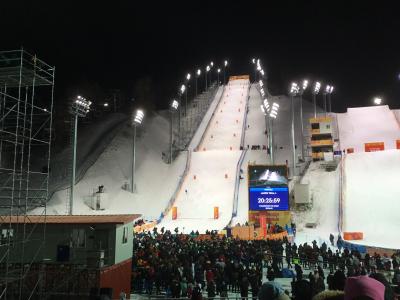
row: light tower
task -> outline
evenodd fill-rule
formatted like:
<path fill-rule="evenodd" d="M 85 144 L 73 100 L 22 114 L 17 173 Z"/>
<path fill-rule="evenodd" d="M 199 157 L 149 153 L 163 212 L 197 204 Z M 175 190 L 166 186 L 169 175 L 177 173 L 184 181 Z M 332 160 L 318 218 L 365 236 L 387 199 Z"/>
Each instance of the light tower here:
<path fill-rule="evenodd" d="M 173 156 L 173 113 L 177 111 L 179 107 L 179 103 L 178 101 L 174 99 L 171 104 L 170 113 L 171 117 L 170 118 L 170 158 L 169 163 L 172 164 Z M 179 125 L 180 127 L 180 124 Z"/>
<path fill-rule="evenodd" d="M 131 191 L 133 194 L 136 190 L 135 183 L 135 170 L 136 156 L 136 127 L 142 123 L 144 117 L 144 113 L 142 110 L 138 109 L 133 120 L 134 133 L 133 134 L 133 148 L 132 167 L 131 186 Z"/>
<path fill-rule="evenodd" d="M 318 94 L 320 90 L 321 84 L 320 82 L 316 82 L 314 86 L 314 88 L 312 92 L 313 98 L 314 114 L 314 118 L 318 117 L 317 116 L 316 101 L 316 95 Z"/>
<path fill-rule="evenodd" d="M 226 76 L 225 72 L 226 74 L 226 69 L 228 65 L 228 61 L 226 59 L 224 62 L 223 77 L 224 82 L 223 83 L 225 86 L 226 82 Z"/>
<path fill-rule="evenodd" d="M 90 110 L 90 105 L 91 107 L 92 102 L 87 100 L 82 96 L 78 95 L 72 103 L 70 112 L 73 116 L 74 120 L 73 131 L 73 140 L 72 151 L 73 149 L 72 158 L 72 164 L 71 185 L 69 201 L 69 215 L 73 215 L 74 188 L 75 184 L 76 164 L 76 160 L 77 138 L 77 133 L 78 117 L 85 117 Z"/>
<path fill-rule="evenodd" d="M 290 91 L 291 101 L 291 130 L 292 150 L 292 173 L 291 171 L 292 177 L 294 177 L 296 172 L 295 171 L 296 163 L 295 140 L 294 121 L 294 97 L 298 95 L 299 91 L 299 87 L 297 83 L 294 81 L 291 85 Z"/>
<path fill-rule="evenodd" d="M 304 161 L 304 126 L 303 121 L 304 123 L 303 116 L 303 103 L 302 105 L 303 100 L 302 97 L 305 90 L 307 89 L 308 85 L 308 80 L 303 80 L 303 82 L 301 88 L 299 92 L 300 98 L 300 114 L 301 132 L 301 136 L 302 140 L 301 147 L 302 160 Z"/>

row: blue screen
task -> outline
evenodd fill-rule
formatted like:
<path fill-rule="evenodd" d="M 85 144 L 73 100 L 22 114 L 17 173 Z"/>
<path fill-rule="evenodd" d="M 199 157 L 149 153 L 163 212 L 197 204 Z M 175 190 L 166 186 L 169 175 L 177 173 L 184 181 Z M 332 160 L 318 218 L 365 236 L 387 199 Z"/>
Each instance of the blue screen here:
<path fill-rule="evenodd" d="M 289 196 L 288 187 L 249 187 L 249 209 L 258 211 L 263 210 L 289 210 Z"/>

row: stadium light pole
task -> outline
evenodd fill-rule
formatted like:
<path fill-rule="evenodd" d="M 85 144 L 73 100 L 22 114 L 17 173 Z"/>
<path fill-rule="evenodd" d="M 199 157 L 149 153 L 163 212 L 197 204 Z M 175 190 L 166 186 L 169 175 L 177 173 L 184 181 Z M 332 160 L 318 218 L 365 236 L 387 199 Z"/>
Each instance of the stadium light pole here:
<path fill-rule="evenodd" d="M 210 79 L 210 87 L 212 83 L 212 72 L 210 72 L 210 77 L 209 75 Z M 213 68 L 214 65 L 212 61 L 210 63 L 210 69 Z"/>
<path fill-rule="evenodd" d="M 195 93 L 197 97 L 198 93 L 198 83 L 197 85 L 198 81 L 198 77 L 199 78 L 201 74 L 201 70 L 199 69 L 198 69 L 196 74 L 197 74 L 196 78 L 195 79 Z"/>
<path fill-rule="evenodd" d="M 323 92 L 323 106 L 325 114 L 325 118 L 327 115 L 327 94 L 329 93 L 330 89 L 330 85 L 327 85 L 324 91 Z"/>
<path fill-rule="evenodd" d="M 173 113 L 177 111 L 179 106 L 179 102 L 178 101 L 174 99 L 171 104 L 171 108 L 170 110 L 171 114 L 170 123 L 170 160 L 170 164 L 172 164 L 173 154 Z"/>
<path fill-rule="evenodd" d="M 182 123 L 186 123 L 187 118 L 186 117 L 186 104 L 185 107 L 185 118 L 184 120 L 182 115 L 182 121 L 180 118 L 179 122 L 180 120 L 180 125 L 179 129 L 180 128 L 179 132 L 180 136 L 182 134 L 181 125 L 181 120 L 182 122 Z M 182 84 L 180 89 L 180 93 L 181 97 L 182 98 L 186 90 L 186 86 L 183 84 Z M 180 116 L 182 113 L 182 109 L 180 109 L 179 112 Z"/>
<path fill-rule="evenodd" d="M 300 115 L 301 131 L 301 135 L 302 141 L 301 148 L 302 160 L 304 161 L 304 131 L 303 108 L 303 101 L 302 97 L 305 90 L 307 89 L 308 85 L 308 80 L 303 80 L 303 82 L 301 88 L 299 92 L 300 100 Z"/>
<path fill-rule="evenodd" d="M 254 72 L 254 82 L 258 81 L 257 80 L 256 75 L 257 70 L 256 67 L 255 67 Z M 254 65 L 256 64 L 256 59 L 254 58 L 253 57 L 252 62 Z"/>
<path fill-rule="evenodd" d="M 186 81 L 187 85 L 185 89 L 185 118 L 187 115 L 187 104 L 188 106 L 187 102 L 189 85 L 189 80 L 191 79 L 191 75 L 189 72 L 186 76 Z"/>
<path fill-rule="evenodd" d="M 219 75 L 221 70 L 219 67 L 217 70 L 217 84 L 219 87 Z"/>
<path fill-rule="evenodd" d="M 274 119 L 276 119 L 278 112 L 279 108 L 279 104 L 278 104 L 274 102 L 272 105 L 269 116 L 270 124 L 270 156 L 272 165 L 276 164 L 275 163 L 274 142 L 273 127 L 273 123 Z"/>
<path fill-rule="evenodd" d="M 314 88 L 312 92 L 313 98 L 314 114 L 314 118 L 318 117 L 317 116 L 316 101 L 316 97 L 320 90 L 321 84 L 320 82 L 316 82 L 314 86 Z"/>
<path fill-rule="evenodd" d="M 293 82 L 291 85 L 290 91 L 291 101 L 291 130 L 292 150 L 292 161 L 293 159 L 292 166 L 292 179 L 295 175 L 296 158 L 295 145 L 295 140 L 294 121 L 294 98 L 299 92 L 299 87 L 296 82 Z"/>
<path fill-rule="evenodd" d="M 226 74 L 226 69 L 228 65 L 228 61 L 226 59 L 224 62 L 223 77 L 223 85 L 227 84 L 226 83 L 226 76 L 225 72 Z"/>
<path fill-rule="evenodd" d="M 334 89 L 335 88 L 331 85 L 330 84 L 330 88 L 328 92 L 328 111 L 331 112 L 332 112 L 331 99 L 331 95 Z"/>
<path fill-rule="evenodd" d="M 69 215 L 73 215 L 74 188 L 75 184 L 76 164 L 77 137 L 78 117 L 85 117 L 90 110 L 90 105 L 91 107 L 92 102 L 87 100 L 82 96 L 78 95 L 72 103 L 71 107 L 70 112 L 73 116 L 74 120 L 73 131 L 73 142 L 72 149 L 73 147 L 72 163 L 71 186 L 69 201 Z"/>
<path fill-rule="evenodd" d="M 132 167 L 131 186 L 131 192 L 134 193 L 135 193 L 136 190 L 135 185 L 135 174 L 136 154 L 136 127 L 142 123 L 144 116 L 144 114 L 142 110 L 138 109 L 136 112 L 133 122 L 134 129 L 133 138 L 133 148 Z"/>
<path fill-rule="evenodd" d="M 207 74 L 210 70 L 210 66 L 208 65 L 206 66 L 205 79 L 205 83 L 206 91 L 208 89 L 208 85 Z"/>

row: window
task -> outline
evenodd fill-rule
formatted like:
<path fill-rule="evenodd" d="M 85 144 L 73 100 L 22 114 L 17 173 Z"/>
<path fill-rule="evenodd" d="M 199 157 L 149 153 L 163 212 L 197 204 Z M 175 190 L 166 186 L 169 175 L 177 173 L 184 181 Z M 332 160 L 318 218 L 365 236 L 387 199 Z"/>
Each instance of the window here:
<path fill-rule="evenodd" d="M 1 237 L 0 244 L 8 244 L 9 240 L 11 245 L 12 244 L 14 235 L 13 230 L 13 229 L 8 228 L 6 229 L 2 229 L 1 233 Z"/>
<path fill-rule="evenodd" d="M 128 242 L 128 227 L 124 227 L 123 229 L 123 233 L 122 242 L 124 244 Z"/>
<path fill-rule="evenodd" d="M 320 128 L 320 124 L 318 123 L 312 123 L 311 126 L 312 129 L 319 129 Z"/>
<path fill-rule="evenodd" d="M 85 229 L 73 229 L 72 234 L 72 243 L 74 248 L 85 248 L 86 246 L 86 234 Z"/>

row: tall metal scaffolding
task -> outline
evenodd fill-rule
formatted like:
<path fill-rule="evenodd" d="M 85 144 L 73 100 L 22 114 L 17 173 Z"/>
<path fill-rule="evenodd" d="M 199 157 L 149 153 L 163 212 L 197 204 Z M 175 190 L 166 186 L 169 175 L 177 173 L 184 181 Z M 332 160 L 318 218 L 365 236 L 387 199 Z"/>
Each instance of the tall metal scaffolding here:
<path fill-rule="evenodd" d="M 38 293 L 42 277 L 39 273 L 32 272 L 44 259 L 42 252 L 44 248 L 46 235 L 46 226 L 37 226 L 31 223 L 29 214 L 39 215 L 46 222 L 46 203 L 48 199 L 48 188 L 50 168 L 50 155 L 52 132 L 52 118 L 55 68 L 47 64 L 33 55 L 21 49 L 13 51 L 0 51 L 0 235 L 0 299 L 29 299 L 33 295 Z M 17 225 L 11 223 L 15 216 L 20 220 Z"/>

